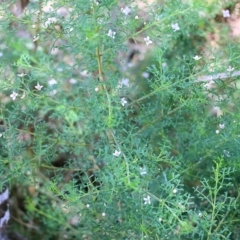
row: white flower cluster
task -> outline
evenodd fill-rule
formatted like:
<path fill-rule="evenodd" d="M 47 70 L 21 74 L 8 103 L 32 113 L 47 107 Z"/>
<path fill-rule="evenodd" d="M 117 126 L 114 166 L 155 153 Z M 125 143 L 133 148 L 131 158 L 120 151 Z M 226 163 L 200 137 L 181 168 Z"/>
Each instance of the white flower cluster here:
<path fill-rule="evenodd" d="M 17 98 L 19 94 L 17 92 L 13 91 L 10 95 L 10 99 L 11 97 L 14 102 Z M 39 81 L 35 87 L 39 92 L 43 87 L 43 86 L 39 84 Z M 27 75 L 24 73 L 18 74 L 19 77 L 23 77 Z M 20 99 L 24 99 L 26 95 L 25 92 L 24 92 L 20 98 Z"/>

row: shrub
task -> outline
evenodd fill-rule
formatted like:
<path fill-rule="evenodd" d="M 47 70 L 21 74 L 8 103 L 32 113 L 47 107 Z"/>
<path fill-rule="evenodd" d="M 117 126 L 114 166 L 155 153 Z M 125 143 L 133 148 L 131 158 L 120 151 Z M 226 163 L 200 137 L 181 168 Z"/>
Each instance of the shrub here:
<path fill-rule="evenodd" d="M 11 192 L 10 203 L 11 220 L 5 233 L 14 238 L 21 236 L 27 239 L 234 239 L 239 238 L 239 189 L 239 120 L 239 102 L 238 80 L 239 72 L 235 70 L 239 63 L 237 38 L 230 36 L 231 23 L 236 15 L 236 4 L 214 1 L 198 1 L 164 0 L 152 2 L 103 0 L 99 1 L 22 1 L 17 9 L 15 1 L 1 3 L 1 79 L 0 84 L 1 112 L 0 159 L 2 178 L 1 187 L 8 186 Z"/>

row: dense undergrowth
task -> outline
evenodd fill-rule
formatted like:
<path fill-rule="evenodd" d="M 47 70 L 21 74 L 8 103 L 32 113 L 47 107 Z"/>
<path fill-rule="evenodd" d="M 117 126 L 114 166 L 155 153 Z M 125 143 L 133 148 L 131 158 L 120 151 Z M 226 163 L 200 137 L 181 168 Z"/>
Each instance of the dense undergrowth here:
<path fill-rule="evenodd" d="M 104 0 L 98 1 L 34 0 L 2 2 L 0 8 L 0 150 L 1 188 L 8 186 L 10 193 L 9 205 L 11 218 L 2 232 L 11 239 L 204 239 L 240 239 L 239 222 L 239 174 L 240 170 L 239 133 L 239 38 L 232 33 L 231 24 L 238 21 L 238 4 L 234 1 L 167 0 L 151 1 L 128 1 Z"/>

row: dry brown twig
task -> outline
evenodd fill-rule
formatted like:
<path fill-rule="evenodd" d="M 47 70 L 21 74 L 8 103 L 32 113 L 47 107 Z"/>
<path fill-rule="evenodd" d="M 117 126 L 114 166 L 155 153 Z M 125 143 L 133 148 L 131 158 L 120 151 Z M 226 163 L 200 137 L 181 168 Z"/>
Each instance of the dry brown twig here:
<path fill-rule="evenodd" d="M 207 82 L 220 79 L 221 80 L 226 79 L 230 77 L 233 77 L 240 76 L 240 71 L 234 71 L 232 72 L 227 72 L 229 73 L 223 72 L 225 73 L 219 73 L 211 75 L 207 75 L 201 76 L 197 78 L 196 82 Z"/>

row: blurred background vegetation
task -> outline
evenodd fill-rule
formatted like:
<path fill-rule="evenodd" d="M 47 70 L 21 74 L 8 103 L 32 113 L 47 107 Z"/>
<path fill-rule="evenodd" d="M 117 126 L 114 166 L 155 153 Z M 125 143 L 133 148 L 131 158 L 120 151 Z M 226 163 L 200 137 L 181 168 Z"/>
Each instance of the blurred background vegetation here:
<path fill-rule="evenodd" d="M 205 189 L 202 181 L 208 179 L 210 185 L 214 187 L 213 171 L 216 159 L 221 158 L 221 166 L 236 169 L 231 173 L 232 185 L 223 185 L 219 197 L 220 203 L 227 192 L 233 198 L 238 199 L 239 191 L 239 77 L 218 78 L 215 82 L 200 80 L 220 73 L 227 74 L 230 67 L 238 71 L 239 62 L 240 6 L 237 1 L 198 1 L 190 0 L 174 1 L 167 0 L 151 1 L 99 1 L 99 8 L 92 7 L 92 1 L 22 1 L 1 1 L 0 12 L 0 134 L 0 166 L 2 186 L 7 185 L 11 191 L 9 203 L 11 219 L 3 231 L 5 239 L 140 239 L 145 233 L 148 239 L 164 239 L 165 234 L 175 239 L 212 239 L 204 231 L 204 224 L 199 227 L 190 211 L 210 213 L 211 205 L 197 194 L 194 188 Z M 177 213 L 186 225 L 180 225 L 163 211 L 170 220 L 161 228 L 152 217 L 158 219 L 154 208 L 149 212 L 140 206 L 141 192 L 148 191 L 160 198 L 168 196 L 167 189 L 179 184 L 184 194 L 174 201 L 185 201 L 187 210 Z M 231 202 L 227 202 L 230 209 L 224 211 L 214 220 L 218 223 L 213 227 L 222 229 L 224 237 L 225 230 L 221 220 L 223 215 L 230 239 L 240 239 L 238 214 L 239 204 L 231 208 Z M 113 162 L 114 146 L 123 148 L 128 164 Z M 105 45 L 101 77 L 95 56 L 95 47 Z M 100 77 L 104 78 L 111 101 L 112 116 L 109 112 Z M 117 32 L 114 42 L 106 36 L 109 27 Z M 149 175 L 145 178 L 137 177 L 139 169 L 146 169 Z M 145 44 L 146 31 L 154 43 L 149 46 Z M 118 10 L 129 6 L 131 11 L 128 15 Z M 14 90 L 18 93 L 17 101 L 13 101 L 10 96 Z M 103 214 L 106 209 L 112 214 L 105 222 Z M 96 20 L 95 16 L 99 17 L 99 29 L 93 27 Z M 229 10 L 230 17 L 223 17 L 223 10 Z M 128 102 L 126 107 L 120 104 L 122 97 Z M 175 32 L 172 26 L 177 22 L 180 29 Z M 39 92 L 35 87 L 38 83 L 44 87 Z M 196 55 L 201 57 L 200 61 L 193 60 Z M 125 170 L 130 172 L 130 176 L 126 177 Z M 147 218 L 139 223 L 143 215 Z"/>

